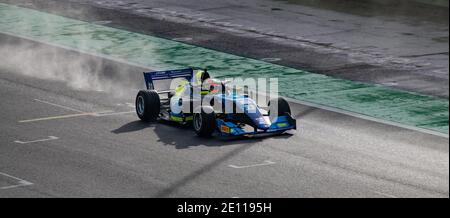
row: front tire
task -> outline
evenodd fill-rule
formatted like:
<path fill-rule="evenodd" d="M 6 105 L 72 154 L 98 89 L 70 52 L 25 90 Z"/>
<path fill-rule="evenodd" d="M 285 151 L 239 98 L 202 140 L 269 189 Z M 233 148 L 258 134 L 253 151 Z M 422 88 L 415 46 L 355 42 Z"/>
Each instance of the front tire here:
<path fill-rule="evenodd" d="M 291 110 L 289 104 L 284 98 L 280 97 L 276 98 L 269 101 L 269 115 L 271 120 L 278 116 L 282 116 L 287 114 L 291 115 Z"/>
<path fill-rule="evenodd" d="M 151 121 L 155 121 L 158 117 L 160 112 L 160 100 L 159 96 L 157 92 L 153 90 L 140 90 L 137 95 L 135 103 L 136 111 L 137 114 L 140 119 L 147 122 Z"/>
<path fill-rule="evenodd" d="M 215 114 L 210 106 L 207 108 L 203 107 L 202 108 L 201 112 L 197 113 L 194 113 L 193 118 L 193 126 L 195 131 L 198 136 L 205 137 L 210 137 L 216 128 L 215 118 Z"/>

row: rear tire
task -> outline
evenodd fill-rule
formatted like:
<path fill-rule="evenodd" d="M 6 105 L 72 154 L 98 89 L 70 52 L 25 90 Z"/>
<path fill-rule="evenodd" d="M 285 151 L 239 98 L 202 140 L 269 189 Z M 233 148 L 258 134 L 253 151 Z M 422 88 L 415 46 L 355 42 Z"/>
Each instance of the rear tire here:
<path fill-rule="evenodd" d="M 157 92 L 153 90 L 140 90 L 137 95 L 135 103 L 136 111 L 137 114 L 140 119 L 147 122 L 151 121 L 155 121 L 158 117 L 160 112 L 160 100 L 159 96 Z"/>
<path fill-rule="evenodd" d="M 214 113 L 212 108 L 210 107 L 202 107 L 202 111 L 198 113 L 194 113 L 193 118 L 193 126 L 195 131 L 198 136 L 205 137 L 210 137 L 216 128 L 215 113 Z"/>

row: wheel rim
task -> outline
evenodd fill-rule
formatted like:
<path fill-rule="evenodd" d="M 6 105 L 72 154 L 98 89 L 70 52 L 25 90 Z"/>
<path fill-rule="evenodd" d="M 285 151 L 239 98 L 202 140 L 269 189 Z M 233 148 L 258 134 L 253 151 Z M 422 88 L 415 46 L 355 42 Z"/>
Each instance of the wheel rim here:
<path fill-rule="evenodd" d="M 142 115 L 144 113 L 145 107 L 144 100 L 142 96 L 139 96 L 137 100 L 137 103 L 136 108 L 139 115 Z"/>
<path fill-rule="evenodd" d="M 202 116 L 199 114 L 195 114 L 194 119 L 194 129 L 198 131 L 201 129 L 202 120 Z"/>

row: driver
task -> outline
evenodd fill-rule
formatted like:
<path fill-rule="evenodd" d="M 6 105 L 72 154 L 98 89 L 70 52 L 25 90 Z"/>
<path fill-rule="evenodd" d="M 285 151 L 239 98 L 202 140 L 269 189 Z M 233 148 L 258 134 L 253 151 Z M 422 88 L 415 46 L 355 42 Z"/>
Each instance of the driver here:
<path fill-rule="evenodd" d="M 200 87 L 200 91 L 201 95 L 206 95 L 212 93 L 216 94 L 217 92 L 218 94 L 222 84 L 220 80 L 210 78 L 210 77 L 209 73 L 205 70 L 198 70 L 195 74 L 192 85 L 195 86 Z"/>
<path fill-rule="evenodd" d="M 220 93 L 220 91 L 222 87 L 222 83 L 220 80 L 214 79 L 209 78 L 209 79 L 204 80 L 202 84 L 202 95 L 204 91 L 206 95 L 207 94 L 216 94 Z"/>

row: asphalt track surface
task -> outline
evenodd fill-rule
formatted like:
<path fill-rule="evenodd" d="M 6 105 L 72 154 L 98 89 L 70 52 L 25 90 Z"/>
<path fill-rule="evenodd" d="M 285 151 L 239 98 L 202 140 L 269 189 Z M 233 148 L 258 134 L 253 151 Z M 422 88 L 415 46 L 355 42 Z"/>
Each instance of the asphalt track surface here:
<path fill-rule="evenodd" d="M 298 119 L 299 129 L 288 134 L 270 138 L 257 138 L 226 140 L 216 138 L 204 139 L 195 136 L 193 130 L 166 123 L 144 123 L 138 120 L 132 107 L 136 88 L 143 84 L 132 85 L 120 95 L 98 91 L 83 91 L 69 88 L 66 83 L 29 77 L 3 68 L 0 72 L 0 94 L 2 98 L 0 164 L 0 197 L 7 197 L 449 197 L 448 169 L 448 138 L 436 136 L 378 123 L 319 109 L 293 104 L 293 113 Z M 124 64 L 104 60 L 101 72 L 110 72 Z M 61 58 L 73 58 L 85 55 L 67 51 Z M 142 70 L 131 66 L 123 66 L 119 69 Z M 114 72 L 108 76 L 114 77 Z"/>
<path fill-rule="evenodd" d="M 71 51 L 60 51 L 60 60 L 83 59 L 95 66 L 87 67 L 103 73 L 99 78 L 99 82 L 112 82 L 116 90 L 90 90 L 73 88 L 64 82 L 34 78 L 27 72 L 18 72 L 5 66 L 0 67 L 0 94 L 1 98 L 0 129 L 0 197 L 449 197 L 449 138 L 432 135 L 329 111 L 292 103 L 293 114 L 297 119 L 299 129 L 277 137 L 224 140 L 216 138 L 204 139 L 196 137 L 192 129 L 162 122 L 144 123 L 138 120 L 132 107 L 137 88 L 143 88 L 142 77 L 125 77 L 123 72 L 142 72 L 140 68 Z M 0 42 L 23 41 L 0 34 Z M 46 51 L 60 48 L 26 42 L 44 47 Z"/>

